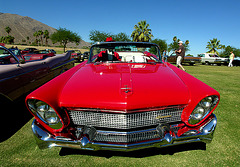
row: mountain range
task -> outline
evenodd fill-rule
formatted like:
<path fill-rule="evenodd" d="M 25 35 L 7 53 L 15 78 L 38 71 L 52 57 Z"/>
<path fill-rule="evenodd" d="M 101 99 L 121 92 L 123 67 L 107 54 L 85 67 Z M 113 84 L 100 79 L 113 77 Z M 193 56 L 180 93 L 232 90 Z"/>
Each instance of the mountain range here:
<path fill-rule="evenodd" d="M 29 37 L 29 42 L 33 42 L 35 41 L 35 37 L 33 36 L 34 32 L 41 30 L 43 31 L 48 30 L 50 35 L 57 31 L 56 29 L 38 21 L 31 18 L 27 16 L 21 16 L 16 14 L 2 13 L 0 11 L 0 37 L 8 35 L 4 28 L 9 27 L 11 28 L 11 31 L 9 35 L 13 36 L 15 38 L 14 43 L 16 44 L 23 43 L 22 40 L 26 40 L 27 42 L 27 37 Z M 77 47 L 80 48 L 84 46 L 90 46 L 90 44 L 89 43 L 82 40 L 80 44 Z M 75 47 L 77 46 L 75 44 L 71 43 L 67 45 L 69 46 L 67 47 Z M 49 44 L 52 45 L 51 40 L 49 40 Z"/>

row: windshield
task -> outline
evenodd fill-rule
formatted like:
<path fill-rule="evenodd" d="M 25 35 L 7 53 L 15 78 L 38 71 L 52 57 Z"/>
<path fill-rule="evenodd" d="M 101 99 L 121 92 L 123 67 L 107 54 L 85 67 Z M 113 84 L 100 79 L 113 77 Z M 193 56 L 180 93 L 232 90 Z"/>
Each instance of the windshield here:
<path fill-rule="evenodd" d="M 117 63 L 125 62 L 130 63 L 152 63 L 161 62 L 160 54 L 159 49 L 156 44 L 144 43 L 117 43 L 114 42 L 110 43 L 104 43 L 96 45 L 93 46 L 90 51 L 90 55 L 89 62 L 93 62 L 94 63 L 98 62 Z"/>
<path fill-rule="evenodd" d="M 8 64 L 17 63 L 17 59 L 7 50 L 5 50 L 5 49 L 0 47 L 0 64 Z M 20 55 L 18 55 L 19 57 L 20 59 Z"/>

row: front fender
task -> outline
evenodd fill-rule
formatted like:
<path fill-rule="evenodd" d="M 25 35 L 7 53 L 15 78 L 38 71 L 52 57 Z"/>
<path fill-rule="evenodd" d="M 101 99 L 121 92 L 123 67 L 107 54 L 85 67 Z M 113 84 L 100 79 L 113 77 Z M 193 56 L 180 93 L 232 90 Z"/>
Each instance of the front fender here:
<path fill-rule="evenodd" d="M 204 98 L 213 95 L 217 95 L 220 100 L 220 94 L 214 89 L 198 79 L 189 74 L 182 70 L 176 67 L 169 63 L 166 64 L 179 76 L 179 77 L 185 84 L 188 88 L 190 97 L 189 102 L 186 108 L 184 109 L 181 117 L 183 122 L 190 126 L 197 126 L 203 122 L 208 116 L 210 116 L 217 106 L 217 104 L 215 107 L 204 119 L 197 124 L 196 125 L 192 125 L 188 123 L 188 120 L 190 115 L 199 102 Z"/>
<path fill-rule="evenodd" d="M 25 102 L 28 108 L 27 100 L 30 99 L 35 99 L 43 101 L 55 109 L 55 110 L 58 114 L 62 120 L 64 120 L 63 124 L 64 124 L 62 128 L 60 129 L 53 129 L 51 128 L 43 122 L 42 122 L 40 118 L 39 118 L 35 115 L 33 115 L 39 123 L 40 122 L 47 130 L 52 131 L 59 131 L 69 124 L 69 121 L 66 121 L 66 114 L 60 107 L 58 101 L 61 91 L 66 83 L 73 74 L 79 69 L 83 66 L 84 66 L 86 62 L 85 63 L 79 64 L 80 65 L 74 67 L 62 74 L 51 80 L 28 95 L 25 100 Z"/>

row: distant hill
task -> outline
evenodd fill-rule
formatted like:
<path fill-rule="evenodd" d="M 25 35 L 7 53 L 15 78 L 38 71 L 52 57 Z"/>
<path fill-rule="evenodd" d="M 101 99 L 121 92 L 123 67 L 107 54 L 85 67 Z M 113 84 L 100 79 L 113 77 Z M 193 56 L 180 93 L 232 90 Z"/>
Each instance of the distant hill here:
<path fill-rule="evenodd" d="M 50 35 L 56 31 L 56 29 L 49 26 L 45 24 L 26 16 L 21 16 L 16 14 L 2 13 L 0 11 L 0 37 L 3 36 L 7 36 L 5 29 L 8 25 L 11 29 L 10 35 L 14 37 L 15 38 L 14 43 L 15 41 L 15 44 L 23 43 L 22 40 L 27 40 L 27 37 L 29 37 L 29 41 L 34 43 L 35 37 L 33 36 L 34 32 L 41 30 L 43 31 L 48 30 L 50 34 Z M 89 46 L 90 46 L 90 44 L 82 40 L 80 44 L 76 47 Z M 72 46 L 70 47 L 77 46 L 74 44 L 68 44 L 67 47 Z M 50 38 L 49 40 L 49 44 L 52 45 Z"/>

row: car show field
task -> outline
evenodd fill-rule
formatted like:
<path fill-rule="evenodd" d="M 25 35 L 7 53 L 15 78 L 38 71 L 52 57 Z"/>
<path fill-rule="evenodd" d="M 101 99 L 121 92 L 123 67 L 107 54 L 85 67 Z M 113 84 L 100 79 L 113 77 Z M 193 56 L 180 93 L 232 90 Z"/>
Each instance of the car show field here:
<path fill-rule="evenodd" d="M 11 128 L 12 121 L 22 121 L 21 125 L 13 132 L 9 132 L 7 140 L 1 140 L 0 147 L 0 162 L 1 166 L 172 166 L 174 163 L 174 166 L 240 166 L 239 139 L 239 113 L 240 115 L 239 107 L 240 101 L 239 97 L 240 91 L 240 83 L 239 79 L 240 75 L 240 68 L 238 67 L 229 68 L 225 66 L 217 66 L 195 65 L 193 66 L 185 66 L 187 72 L 202 81 L 216 90 L 221 94 L 220 102 L 217 108 L 214 112 L 216 115 L 218 120 L 218 124 L 214 134 L 213 140 L 211 144 L 197 143 L 190 143 L 169 147 L 155 148 L 151 148 L 129 152 L 101 151 L 95 151 L 79 150 L 55 147 L 48 149 L 40 150 L 36 144 L 32 134 L 31 125 L 33 118 L 29 116 L 29 112 L 24 105 L 20 105 L 17 112 L 21 112 L 28 119 L 19 120 L 15 118 L 17 115 L 12 114 L 11 121 L 8 122 L 4 128 Z M 1 138 L 5 134 L 1 133 Z"/>

